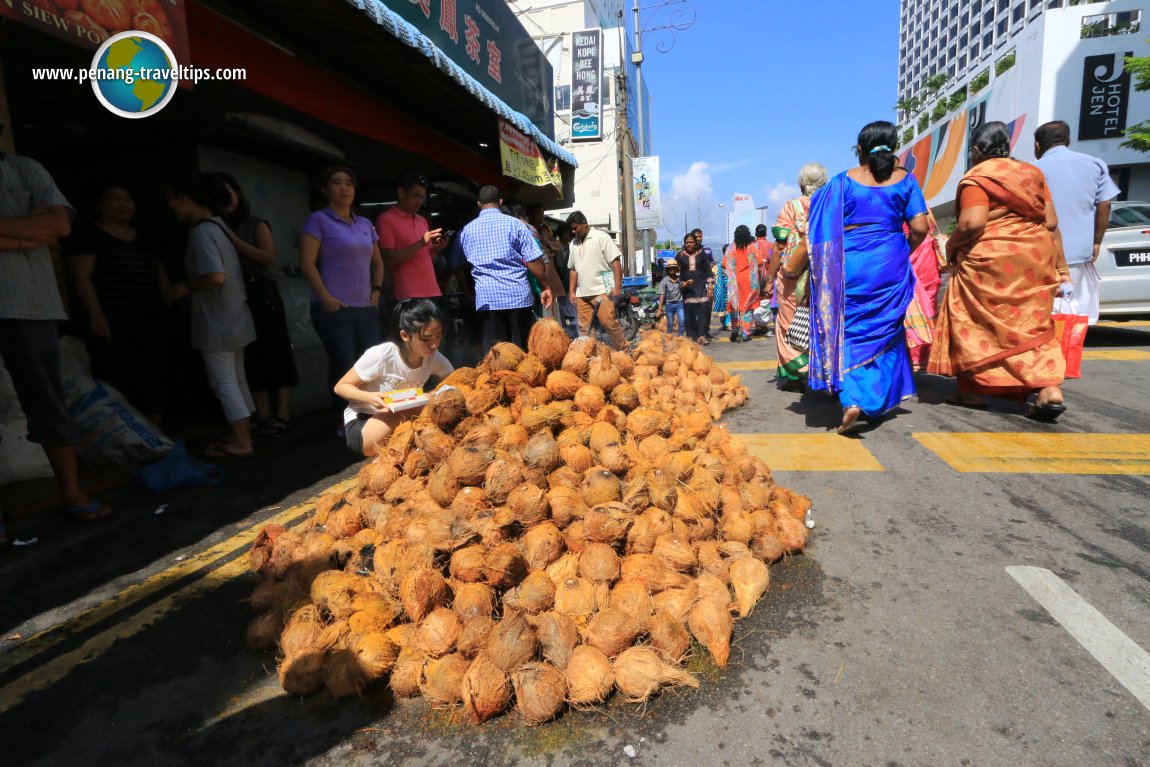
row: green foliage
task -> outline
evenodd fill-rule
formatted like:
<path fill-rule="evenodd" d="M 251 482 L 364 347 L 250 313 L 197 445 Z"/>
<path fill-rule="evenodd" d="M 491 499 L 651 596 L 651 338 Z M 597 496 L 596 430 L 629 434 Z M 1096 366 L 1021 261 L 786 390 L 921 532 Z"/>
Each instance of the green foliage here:
<path fill-rule="evenodd" d="M 907 128 L 903 133 L 901 138 L 901 142 L 902 146 L 907 146 L 911 142 L 915 135 L 915 132 L 913 128 Z"/>
<path fill-rule="evenodd" d="M 967 88 L 964 86 L 949 96 L 948 104 L 949 110 L 957 110 L 965 104 L 967 97 Z"/>
<path fill-rule="evenodd" d="M 924 132 L 929 126 L 931 121 L 930 116 L 924 113 L 919 119 L 917 125 L 917 131 L 920 133 Z"/>
<path fill-rule="evenodd" d="M 997 60 L 995 64 L 995 75 L 1001 75 L 1013 67 L 1016 61 L 1016 57 L 1014 51 Z"/>
<path fill-rule="evenodd" d="M 944 99 L 935 105 L 930 115 L 932 121 L 936 121 L 942 119 L 947 114 L 949 110 L 947 101 Z"/>
<path fill-rule="evenodd" d="M 1120 145 L 1137 151 L 1150 153 L 1150 121 L 1145 121 L 1128 127 L 1125 132 L 1126 139 Z M 1134 76 L 1134 86 L 1136 91 L 1145 91 L 1150 90 L 1150 56 L 1145 57 L 1126 57 L 1125 62 L 1125 68 Z"/>
<path fill-rule="evenodd" d="M 978 74 L 970 81 L 969 90 L 971 94 L 977 93 L 989 84 L 990 76 L 989 69 L 987 69 Z"/>
<path fill-rule="evenodd" d="M 926 78 L 923 83 L 923 88 L 931 94 L 935 94 L 943 88 L 950 79 L 950 75 L 945 73 L 940 74 L 936 74 Z"/>

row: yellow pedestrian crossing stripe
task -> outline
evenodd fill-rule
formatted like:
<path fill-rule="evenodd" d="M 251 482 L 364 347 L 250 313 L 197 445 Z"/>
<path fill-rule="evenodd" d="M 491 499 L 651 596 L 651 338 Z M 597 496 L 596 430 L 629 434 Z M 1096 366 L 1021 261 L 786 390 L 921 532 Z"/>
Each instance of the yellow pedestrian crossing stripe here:
<path fill-rule="evenodd" d="M 1082 360 L 1115 361 L 1150 361 L 1150 352 L 1134 349 L 1086 349 L 1083 353 Z"/>
<path fill-rule="evenodd" d="M 1112 328 L 1145 328 L 1150 327 L 1150 321 L 1128 321 L 1124 322 L 1116 321 L 1108 321 L 1105 320 L 1097 322 L 1097 326 Z"/>
<path fill-rule="evenodd" d="M 777 360 L 773 359 L 767 360 L 749 360 L 729 362 L 722 362 L 718 363 L 719 367 L 728 372 L 755 371 L 775 371 L 778 365 Z"/>
<path fill-rule="evenodd" d="M 830 433 L 826 434 L 736 434 L 738 438 L 746 444 L 750 453 L 764 460 L 774 471 L 851 471 L 880 472 L 885 471 L 884 467 L 860 441 Z"/>
<path fill-rule="evenodd" d="M 1150 474 L 1150 434 L 1053 434 L 1031 433 L 914 433 L 914 437 L 924 446 L 937 454 L 957 472 L 1000 473 L 1142 475 Z"/>

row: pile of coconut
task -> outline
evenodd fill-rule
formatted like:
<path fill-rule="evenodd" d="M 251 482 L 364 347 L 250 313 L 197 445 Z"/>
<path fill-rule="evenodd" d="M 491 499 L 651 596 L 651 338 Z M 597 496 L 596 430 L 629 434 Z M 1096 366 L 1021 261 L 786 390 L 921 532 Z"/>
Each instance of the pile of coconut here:
<path fill-rule="evenodd" d="M 477 368 L 456 370 L 435 392 L 420 418 L 399 427 L 360 472 L 354 489 L 322 496 L 310 520 L 291 530 L 269 525 L 251 550 L 252 566 L 264 579 L 251 596 L 250 646 L 280 653 L 279 680 L 290 695 L 310 695 L 326 688 L 335 697 L 361 695 L 373 684 L 388 684 L 396 697 L 422 696 L 435 706 L 461 706 L 466 717 L 480 723 L 513 705 L 527 724 L 549 721 L 566 707 L 599 704 L 616 692 L 627 701 L 643 701 L 664 686 L 699 685 L 683 666 L 690 653 L 706 651 L 718 667 L 728 663 L 734 618 L 748 616 L 769 587 L 768 565 L 806 545 L 808 499 L 773 484 L 769 467 L 712 418 L 746 399 L 746 390 L 689 342 L 650 332 L 629 356 L 587 338 L 571 342 L 555 322 L 536 323 L 525 352 L 510 344 L 498 344 Z"/>

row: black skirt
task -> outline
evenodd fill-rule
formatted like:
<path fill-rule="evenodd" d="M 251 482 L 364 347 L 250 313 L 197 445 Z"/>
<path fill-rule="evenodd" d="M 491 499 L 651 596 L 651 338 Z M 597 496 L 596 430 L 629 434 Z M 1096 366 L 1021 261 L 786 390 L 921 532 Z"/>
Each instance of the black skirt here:
<path fill-rule="evenodd" d="M 277 283 L 270 277 L 258 274 L 245 275 L 249 310 L 252 316 L 257 336 L 256 340 L 245 348 L 245 374 L 251 391 L 262 391 L 295 386 L 299 383 L 292 344 L 288 330 L 285 308 Z"/>

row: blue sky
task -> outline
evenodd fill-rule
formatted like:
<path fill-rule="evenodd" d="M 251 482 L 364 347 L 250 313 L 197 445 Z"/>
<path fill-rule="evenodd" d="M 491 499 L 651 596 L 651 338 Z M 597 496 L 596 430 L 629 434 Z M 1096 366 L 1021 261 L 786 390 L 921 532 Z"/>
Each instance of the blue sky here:
<path fill-rule="evenodd" d="M 769 205 L 772 219 L 784 201 L 796 193 L 797 170 L 807 162 L 822 162 L 833 175 L 856 164 L 851 148 L 861 126 L 875 119 L 895 120 L 894 104 L 897 100 L 899 0 L 690 0 L 697 12 L 694 26 L 678 34 L 671 51 L 659 54 L 657 44 L 672 41 L 665 31 L 644 34 L 644 79 L 652 95 L 652 138 L 654 153 L 660 156 L 664 228 L 658 237 L 679 236 L 685 211 L 690 228 L 701 225 L 711 246 L 711 232 L 721 241 L 725 210 L 707 206 L 722 202 L 729 207 L 734 193 L 752 193 L 756 206 Z M 666 24 L 669 9 L 643 11 L 644 28 Z M 703 205 L 701 224 L 697 223 L 697 206 Z M 655 5 L 659 0 L 643 0 L 641 6 Z M 631 3 L 626 2 L 629 25 Z"/>

